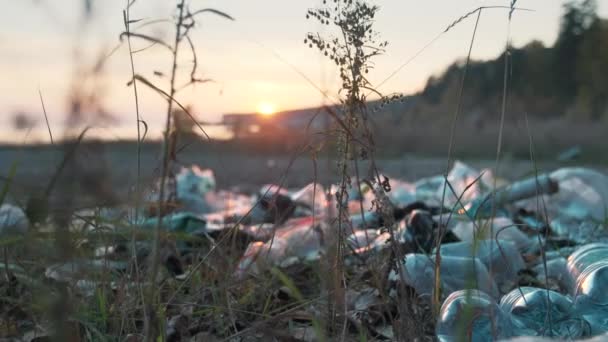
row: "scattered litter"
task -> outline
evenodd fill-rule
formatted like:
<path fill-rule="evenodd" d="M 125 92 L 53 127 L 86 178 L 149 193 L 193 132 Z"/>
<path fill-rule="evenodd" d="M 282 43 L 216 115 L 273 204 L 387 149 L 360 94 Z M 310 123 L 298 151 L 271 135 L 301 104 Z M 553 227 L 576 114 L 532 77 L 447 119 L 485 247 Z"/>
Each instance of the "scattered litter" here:
<path fill-rule="evenodd" d="M 501 310 L 495 300 L 487 294 L 481 291 L 475 290 L 462 290 L 451 293 L 442 305 L 437 324 L 437 336 L 440 342 L 453 342 L 467 340 L 465 341 L 479 342 L 504 339 L 515 336 L 513 324 L 509 316 Z"/>
<path fill-rule="evenodd" d="M 159 256 L 165 271 L 161 278 L 185 284 L 202 276 L 225 276 L 246 284 L 267 270 L 317 268 L 332 242 L 341 241 L 347 276 L 344 280 L 345 320 L 378 338 L 393 339 L 399 335 L 385 319 L 403 288 L 424 306 L 417 311 L 430 309 L 436 285 L 440 286 L 442 305 L 434 329 L 439 341 L 483 341 L 527 337 L 516 341 L 539 341 L 548 336 L 570 340 L 588 337 L 608 337 L 608 232 L 605 226 L 608 215 L 608 177 L 597 171 L 584 168 L 565 168 L 510 183 L 496 177 L 488 170 L 479 171 L 457 160 L 447 177 L 440 175 L 411 182 L 390 177 L 391 192 L 370 181 L 348 189 L 344 221 L 338 221 L 335 200 L 336 185 L 323 186 L 314 182 L 296 190 L 270 184 L 248 193 L 217 189 L 213 171 L 194 166 L 182 167 L 166 186 L 171 203 L 161 210 L 153 209 L 159 192 L 148 194 L 149 207 L 135 224 L 136 232 L 146 236 L 160 226 L 163 236 Z M 101 286 L 116 290 L 135 285 L 133 270 L 145 272 L 153 248 L 149 240 L 123 235 L 113 240 L 82 239 L 92 247 L 89 255 L 49 266 L 43 271 L 47 281 L 71 284 L 80 294 L 92 297 Z M 103 230 L 120 235 L 124 227 L 130 227 L 129 214 L 133 209 L 96 208 L 79 212 L 72 225 L 83 231 Z M 189 315 L 171 313 L 166 319 L 166 338 L 171 339 L 214 340 L 221 332 L 192 330 Z M 312 341 L 318 338 L 312 317 L 318 316 L 324 306 L 311 306 L 296 312 L 286 328 L 295 339 Z M 22 209 L 5 203 L 0 208 L 0 235 L 27 233 L 29 224 Z M 288 299 L 298 298 L 300 290 L 284 278 L 280 293 Z M 0 266 L 0 273 L 15 274 L 20 282 L 26 273 L 24 266 Z M 364 266 L 379 265 L 374 281 L 369 281 L 371 271 Z M 277 330 L 267 330 L 259 336 L 284 336 Z M 351 278 L 363 279 L 354 289 L 347 285 Z M 238 258 L 227 263 L 227 253 Z"/>
<path fill-rule="evenodd" d="M 29 223 L 24 212 L 20 208 L 13 205 L 7 204 L 2 204 L 0 207 L 0 235 L 11 234 L 23 234 L 27 232 Z"/>
<path fill-rule="evenodd" d="M 557 292 L 545 289 L 529 287 L 520 287 L 503 296 L 500 302 L 500 307 L 505 313 L 510 314 L 514 322 L 515 336 L 549 336 L 561 338 L 575 339 L 589 336 L 590 332 L 590 325 L 576 312 L 572 300 L 568 297 Z"/>
<path fill-rule="evenodd" d="M 456 291 L 467 289 L 473 286 L 490 295 L 495 298 L 499 298 L 499 293 L 495 281 L 491 278 L 485 265 L 478 259 L 466 257 L 450 257 L 446 256 L 441 258 L 440 272 L 441 276 L 441 293 L 446 295 Z M 407 254 L 403 262 L 403 277 L 407 285 L 415 289 L 417 294 L 423 297 L 427 297 L 432 295 L 434 287 L 434 280 L 435 262 L 433 258 L 423 254 Z M 392 281 L 400 281 L 400 277 L 396 271 L 392 271 L 388 278 Z"/>
<path fill-rule="evenodd" d="M 517 282 L 518 272 L 525 268 L 524 260 L 513 242 L 501 240 L 481 240 L 476 243 L 466 242 L 449 243 L 441 246 L 441 254 L 445 256 L 476 258 L 482 262 L 488 270 L 492 270 L 492 274 L 496 282 L 499 289 L 511 289 Z"/>

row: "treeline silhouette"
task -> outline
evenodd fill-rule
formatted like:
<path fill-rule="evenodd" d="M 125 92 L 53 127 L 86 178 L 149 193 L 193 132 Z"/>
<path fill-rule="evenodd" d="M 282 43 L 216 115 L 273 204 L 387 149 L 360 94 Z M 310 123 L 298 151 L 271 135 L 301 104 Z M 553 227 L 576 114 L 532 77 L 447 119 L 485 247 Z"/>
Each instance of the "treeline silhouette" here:
<path fill-rule="evenodd" d="M 596 120 L 608 118 L 608 44 L 608 20 L 598 17 L 594 0 L 570 1 L 565 4 L 558 37 L 553 46 L 545 46 L 539 41 L 533 41 L 520 48 L 513 48 L 510 53 L 510 61 L 508 89 L 508 104 L 510 112 L 524 112 L 533 117 L 547 118 L 566 117 L 578 120 Z M 465 85 L 463 101 L 463 115 L 479 116 L 480 120 L 500 110 L 500 101 L 502 100 L 505 59 L 504 53 L 492 61 L 474 61 L 470 64 Z M 451 65 L 440 77 L 431 77 L 421 93 L 413 112 L 426 115 L 441 114 L 453 110 L 465 65 L 462 60 Z"/>

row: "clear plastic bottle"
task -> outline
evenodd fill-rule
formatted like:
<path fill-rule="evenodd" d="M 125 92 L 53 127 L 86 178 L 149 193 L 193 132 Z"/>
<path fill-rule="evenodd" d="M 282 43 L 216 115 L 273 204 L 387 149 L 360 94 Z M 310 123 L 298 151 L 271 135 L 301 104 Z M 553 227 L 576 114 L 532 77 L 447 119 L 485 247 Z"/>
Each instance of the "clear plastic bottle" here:
<path fill-rule="evenodd" d="M 522 287 L 513 290 L 502 298 L 500 302 L 500 307 L 502 311 L 510 315 L 514 323 L 514 334 L 518 336 L 542 336 L 575 339 L 585 337 L 590 335 L 590 328 L 589 324 L 575 309 L 573 301 L 568 297 L 557 292 L 545 289 L 530 287 Z"/>
<path fill-rule="evenodd" d="M 469 341 L 475 342 L 490 341 L 494 341 L 512 337 L 514 330 L 510 317 L 501 310 L 493 298 L 481 291 L 475 290 L 463 290 L 454 292 L 443 302 L 436 328 L 437 339 L 442 342 Z"/>
<path fill-rule="evenodd" d="M 459 290 L 470 289 L 478 289 L 490 295 L 494 298 L 499 298 L 499 293 L 495 282 L 489 275 L 486 267 L 480 260 L 466 257 L 441 257 L 440 274 L 442 293 L 446 295 Z M 435 262 L 433 258 L 423 254 L 409 254 L 405 256 L 404 269 L 404 279 L 407 284 L 415 289 L 418 295 L 423 296 L 429 296 L 433 293 L 434 285 L 434 278 Z M 390 276 L 391 281 L 399 281 L 399 276 L 394 270 Z"/>
<path fill-rule="evenodd" d="M 577 279 L 577 286 L 575 298 L 575 304 L 577 309 L 591 325 L 593 335 L 604 333 L 608 332 L 608 260 L 602 260 L 594 263 L 584 269 Z"/>
<path fill-rule="evenodd" d="M 504 217 L 497 217 L 492 220 L 484 220 L 472 221 L 469 219 L 462 220 L 458 217 L 458 223 L 453 226 L 451 230 L 455 235 L 463 241 L 474 241 L 482 237 L 485 239 L 496 239 L 514 242 L 518 250 L 521 252 L 529 253 L 537 251 L 539 247 L 538 239 L 530 237 L 521 231 L 515 223 L 510 218 Z"/>
<path fill-rule="evenodd" d="M 567 262 L 568 270 L 574 279 L 577 279 L 585 270 L 588 267 L 596 262 L 604 260 L 608 260 L 608 243 L 592 243 L 583 246 L 570 255 Z"/>
<path fill-rule="evenodd" d="M 500 240 L 496 241 L 492 240 L 481 240 L 476 243 L 470 242 L 462 242 L 450 243 L 442 245 L 441 250 L 442 256 L 478 258 L 488 269 L 492 268 L 492 274 L 500 290 L 505 288 L 504 293 L 511 289 L 517 281 L 517 273 L 521 270 L 525 268 L 525 263 L 514 242 L 510 241 Z"/>

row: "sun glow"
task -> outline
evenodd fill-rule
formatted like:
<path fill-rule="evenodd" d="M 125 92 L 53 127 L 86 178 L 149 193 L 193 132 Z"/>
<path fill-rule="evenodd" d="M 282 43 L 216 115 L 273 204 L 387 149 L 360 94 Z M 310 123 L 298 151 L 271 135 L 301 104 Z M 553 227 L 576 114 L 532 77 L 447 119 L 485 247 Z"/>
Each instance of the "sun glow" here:
<path fill-rule="evenodd" d="M 258 104 L 257 108 L 257 112 L 265 116 L 270 116 L 276 113 L 276 109 L 274 105 L 272 103 L 266 102 L 262 102 Z"/>

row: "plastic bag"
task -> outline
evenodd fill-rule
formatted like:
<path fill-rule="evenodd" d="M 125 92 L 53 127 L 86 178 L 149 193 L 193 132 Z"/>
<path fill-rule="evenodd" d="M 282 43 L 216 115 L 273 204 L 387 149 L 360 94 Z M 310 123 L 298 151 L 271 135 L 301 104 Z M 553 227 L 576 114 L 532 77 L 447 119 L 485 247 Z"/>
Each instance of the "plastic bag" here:
<path fill-rule="evenodd" d="M 284 267 L 303 261 L 309 261 L 316 260 L 320 257 L 321 249 L 321 239 L 328 230 L 325 224 L 320 221 L 316 221 L 313 226 L 313 219 L 311 218 L 296 219 L 290 220 L 283 226 L 278 228 L 273 236 L 269 241 L 251 243 L 246 250 L 240 262 L 236 273 L 237 277 L 242 277 L 248 272 L 255 272 L 259 271 L 260 266 L 273 265 Z"/>

